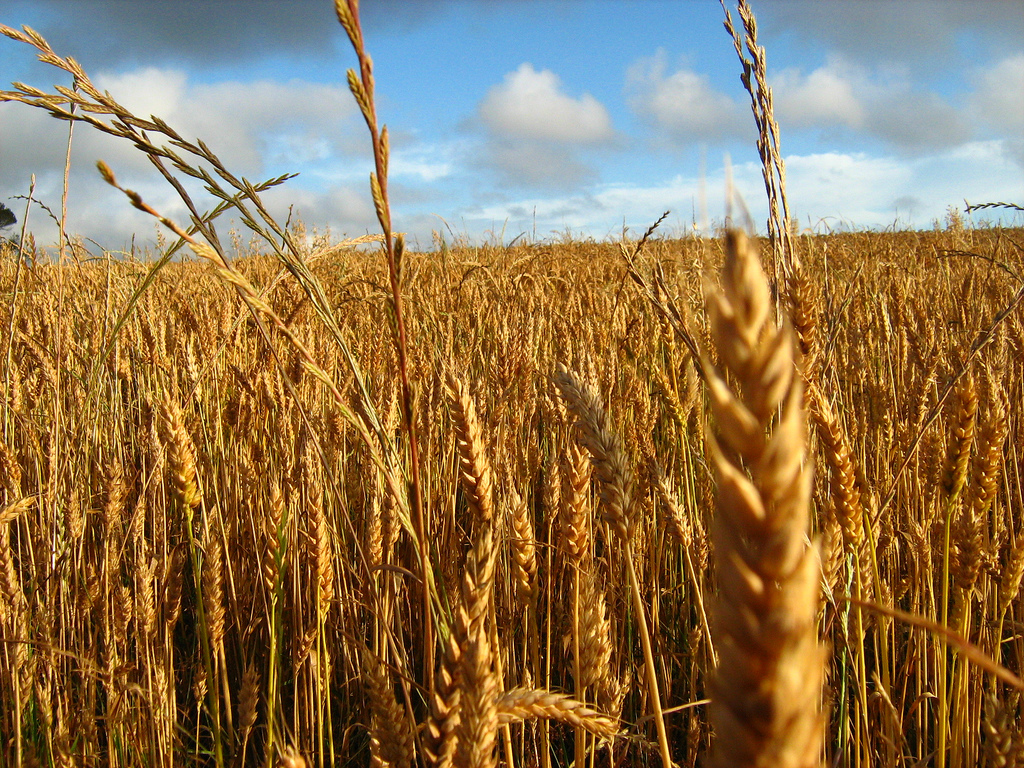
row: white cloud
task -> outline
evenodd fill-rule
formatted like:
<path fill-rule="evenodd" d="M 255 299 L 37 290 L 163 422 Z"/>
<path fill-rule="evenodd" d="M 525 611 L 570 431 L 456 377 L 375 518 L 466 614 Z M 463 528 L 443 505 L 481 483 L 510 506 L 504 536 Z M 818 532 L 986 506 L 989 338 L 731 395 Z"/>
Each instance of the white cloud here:
<path fill-rule="evenodd" d="M 367 185 L 342 185 L 319 191 L 297 188 L 276 188 L 268 191 L 262 195 L 271 214 L 279 221 L 285 221 L 290 207 L 310 228 L 314 226 L 319 228 L 330 227 L 335 235 L 357 236 L 367 232 L 379 231 L 379 226 Z"/>
<path fill-rule="evenodd" d="M 584 148 L 605 148 L 613 145 L 616 137 L 609 114 L 603 105 L 588 93 L 576 99 L 567 95 L 558 76 L 548 70 L 537 71 L 530 63 L 524 63 L 515 71 L 507 74 L 501 84 L 491 88 L 476 110 L 479 121 L 486 129 L 486 136 L 483 142 L 470 152 L 470 164 L 493 173 L 503 186 L 564 190 L 593 180 L 597 172 L 579 157 Z"/>
<path fill-rule="evenodd" d="M 1009 132 L 1024 133 L 1024 54 L 1016 54 L 1000 61 L 991 68 L 979 72 L 976 76 L 976 89 L 972 99 L 972 104 L 977 114 L 995 129 Z"/>
<path fill-rule="evenodd" d="M 95 77 L 94 84 L 102 91 L 106 91 L 119 103 L 140 117 L 148 118 L 153 115 L 168 120 L 173 116 L 180 114 L 185 97 L 188 78 L 185 71 L 149 67 L 119 74 L 100 73 Z"/>
<path fill-rule="evenodd" d="M 669 232 L 673 226 L 688 229 L 690 213 L 705 196 L 709 189 L 712 196 L 719 190 L 719 200 L 724 202 L 724 171 L 720 168 L 706 179 L 679 175 L 651 185 L 617 183 L 600 185 L 568 195 L 530 197 L 468 209 L 461 214 L 466 220 L 479 223 L 508 220 L 508 231 L 530 231 L 535 223 L 539 236 L 563 232 L 567 229 L 575 233 L 600 238 L 618 236 L 624 222 L 632 231 L 643 231 L 667 209 L 673 212 L 661 232 Z M 759 206 L 760 166 L 749 164 L 733 170 L 735 188 L 751 205 L 757 217 L 764 206 Z M 724 204 L 714 201 L 711 214 L 720 220 L 724 214 Z"/>
<path fill-rule="evenodd" d="M 912 168 L 905 162 L 885 157 L 873 157 L 863 153 L 828 152 L 801 156 L 791 156 L 786 159 L 787 183 L 787 194 L 791 212 L 803 226 L 823 219 L 840 220 L 859 226 L 875 226 L 892 222 L 895 211 L 895 199 L 916 193 Z"/>
<path fill-rule="evenodd" d="M 870 70 L 841 57 L 832 57 L 826 64 L 805 75 L 796 68 L 786 69 L 771 78 L 777 120 L 784 132 L 788 128 L 845 128 L 878 138 L 902 150 L 917 152 L 951 147 L 968 140 L 971 134 L 970 127 L 954 107 L 935 93 L 920 89 L 900 70 L 877 68 Z"/>
<path fill-rule="evenodd" d="M 614 135 L 610 117 L 604 106 L 589 93 L 574 99 L 565 93 L 560 78 L 549 70 L 536 71 L 530 63 L 522 63 L 517 70 L 506 75 L 502 84 L 491 88 L 478 108 L 479 118 L 494 135 L 507 139 L 534 140 L 572 144 L 599 144 L 609 142 Z"/>
<path fill-rule="evenodd" d="M 450 176 L 456 167 L 453 146 L 438 144 L 418 144 L 413 147 L 398 149 L 392 148 L 390 153 L 389 170 L 391 178 L 412 177 L 428 183 Z"/>
<path fill-rule="evenodd" d="M 345 87 L 320 84 L 297 79 L 282 82 L 266 80 L 192 84 L 184 72 L 149 67 L 120 74 L 99 74 L 94 81 L 99 88 L 110 92 L 114 99 L 141 117 L 158 116 L 188 140 L 202 139 L 233 173 L 249 175 L 262 173 L 269 164 L 281 164 L 287 168 L 349 152 L 355 145 L 342 128 L 356 110 L 351 97 Z"/>
<path fill-rule="evenodd" d="M 911 158 L 899 155 L 877 156 L 866 153 L 827 152 L 786 157 L 788 198 L 791 210 L 799 225 L 820 230 L 835 227 L 884 228 L 897 221 L 900 226 L 929 227 L 933 221 L 942 219 L 949 205 L 961 206 L 965 197 L 972 202 L 999 199 L 1019 200 L 1024 192 L 1019 170 L 1005 160 L 1002 141 L 970 142 L 949 150 Z M 482 229 L 490 223 L 508 221 L 507 231 L 532 231 L 534 224 L 541 237 L 569 229 L 576 233 L 600 238 L 616 236 L 623 219 L 633 231 L 641 231 L 666 210 L 673 211 L 663 231 L 688 230 L 692 213 L 700 210 L 700 201 L 707 199 L 711 221 L 721 222 L 725 214 L 725 171 L 721 167 L 711 170 L 705 178 L 680 175 L 647 185 L 617 183 L 596 185 L 571 194 L 530 196 L 466 208 L 458 214 L 469 224 Z M 767 213 L 760 163 L 744 162 L 732 167 L 733 186 L 758 229 L 764 232 Z"/>
<path fill-rule="evenodd" d="M 834 124 L 838 124 L 856 128 L 864 124 L 866 110 L 854 92 L 854 85 L 846 74 L 832 65 L 818 68 L 805 76 L 796 68 L 785 69 L 773 78 L 772 88 L 776 118 L 796 128 Z"/>
<path fill-rule="evenodd" d="M 745 115 L 741 106 L 728 96 L 714 89 L 705 75 L 683 68 L 668 75 L 667 55 L 660 49 L 654 56 L 642 59 L 633 64 L 627 72 L 627 89 L 634 112 L 642 117 L 649 118 L 660 128 L 676 139 L 688 139 L 699 138 L 710 139 L 740 134 L 745 126 Z"/>
<path fill-rule="evenodd" d="M 909 158 L 896 156 L 880 157 L 859 153 L 827 153 L 787 157 L 787 180 L 790 206 L 803 225 L 810 216 L 812 223 L 823 217 L 839 218 L 860 227 L 878 227 L 892 224 L 898 211 L 901 224 L 924 228 L 943 216 L 948 206 L 961 206 L 965 198 L 974 202 L 993 199 L 1019 199 L 1024 189 L 1019 170 L 1005 159 L 1003 141 L 971 141 L 950 149 Z"/>
<path fill-rule="evenodd" d="M 155 218 L 133 208 L 122 193 L 109 187 L 99 176 L 93 164 L 80 166 L 71 173 L 69 188 L 66 231 L 70 235 L 91 239 L 108 249 L 126 248 L 133 242 L 144 245 L 155 240 L 155 233 L 159 226 Z M 188 213 L 183 202 L 161 178 L 147 180 L 137 179 L 128 185 L 161 214 L 181 224 L 188 224 Z M 34 198 L 59 215 L 62 190 L 62 172 L 48 171 L 38 177 Z M 57 224 L 40 208 L 34 206 L 29 215 L 30 228 L 40 246 L 54 246 L 58 241 Z M 22 201 L 18 201 L 17 212 L 20 219 L 23 212 Z M 191 194 L 196 194 L 196 186 L 187 185 Z M 119 180 L 124 183 L 123 174 L 118 174 Z M 222 229 L 222 224 L 218 221 L 218 230 Z"/>
<path fill-rule="evenodd" d="M 496 172 L 501 182 L 505 185 L 564 190 L 576 188 L 595 179 L 596 171 L 576 157 L 576 153 L 568 151 L 563 147 L 549 143 L 536 141 L 504 141 L 492 139 L 484 146 L 480 162 Z"/>
<path fill-rule="evenodd" d="M 355 107 L 346 88 L 296 80 L 193 84 L 182 71 L 170 69 L 144 68 L 117 75 L 102 74 L 93 79 L 97 86 L 140 117 L 159 116 L 187 140 L 202 139 L 233 174 L 256 181 L 288 171 L 303 170 L 307 164 L 330 162 L 338 164 L 367 149 L 362 127 L 355 119 Z M 101 158 L 108 163 L 123 184 L 139 192 L 162 213 L 183 222 L 187 216 L 185 207 L 140 151 L 126 141 L 113 138 L 82 124 L 74 132 L 69 201 L 69 230 L 107 243 L 129 238 L 133 231 L 151 232 L 148 218 L 131 208 L 123 196 L 99 181 L 94 163 Z M 39 110 L 19 105 L 4 105 L 0 112 L 0 160 L 5 188 L 9 183 L 18 187 L 0 193 L 13 194 L 26 190 L 29 173 L 37 176 L 36 197 L 55 210 L 59 209 L 67 126 Z M 201 210 L 212 207 L 213 202 L 194 180 L 186 180 L 186 187 Z M 51 243 L 55 229 L 46 223 L 40 230 Z M 159 144 L 168 144 L 167 138 L 150 132 L 150 139 Z M 175 149 L 191 163 L 196 159 L 181 150 Z M 350 222 L 362 222 L 365 217 L 356 216 Z"/>

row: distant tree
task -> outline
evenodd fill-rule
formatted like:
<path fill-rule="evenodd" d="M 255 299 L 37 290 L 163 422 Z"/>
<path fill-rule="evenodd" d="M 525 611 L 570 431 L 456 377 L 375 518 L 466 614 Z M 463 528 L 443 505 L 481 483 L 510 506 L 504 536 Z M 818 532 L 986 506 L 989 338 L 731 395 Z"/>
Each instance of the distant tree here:
<path fill-rule="evenodd" d="M 11 226 L 17 222 L 17 219 L 14 213 L 2 203 L 0 203 L 0 229 L 5 229 Z"/>

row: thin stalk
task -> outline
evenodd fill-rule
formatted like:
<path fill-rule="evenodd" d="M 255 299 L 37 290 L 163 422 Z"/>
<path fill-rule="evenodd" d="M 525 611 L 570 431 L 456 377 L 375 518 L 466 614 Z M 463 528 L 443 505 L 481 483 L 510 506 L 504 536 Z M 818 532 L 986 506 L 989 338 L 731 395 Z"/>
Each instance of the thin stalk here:
<path fill-rule="evenodd" d="M 540 639 L 538 623 L 537 600 L 531 599 L 527 612 L 527 619 L 529 623 L 529 645 L 530 661 L 534 684 L 539 685 L 541 680 L 540 657 Z M 538 725 L 540 732 L 540 762 L 541 768 L 551 768 L 548 722 L 543 718 Z"/>
<path fill-rule="evenodd" d="M 349 83 L 371 135 L 375 172 L 371 177 L 371 187 L 378 219 L 383 233 L 383 244 L 388 267 L 394 321 L 393 328 L 401 386 L 403 427 L 408 437 L 413 521 L 418 539 L 422 588 L 421 602 L 423 629 L 423 661 L 429 693 L 434 691 L 434 637 L 431 601 L 433 573 L 430 565 L 429 528 L 423 505 L 418 440 L 409 373 L 407 337 L 400 283 L 400 259 L 404 241 L 399 238 L 399 249 L 395 248 L 388 191 L 389 142 L 386 126 L 379 129 L 375 105 L 372 61 L 365 50 L 357 0 L 336 0 L 335 5 L 339 20 L 347 32 L 359 62 L 359 81 L 353 71 L 349 70 Z"/>
<path fill-rule="evenodd" d="M 862 755 L 866 752 L 870 752 L 869 745 L 864 743 L 871 731 L 868 705 L 866 656 L 864 647 L 865 629 L 863 613 L 862 609 L 858 606 L 856 612 L 857 638 L 857 656 L 856 661 L 858 673 L 857 687 L 858 701 L 860 709 L 860 716 L 857 721 L 858 730 L 863 729 L 862 736 L 858 736 L 856 743 L 860 747 L 856 754 L 856 764 L 861 765 Z M 863 599 L 863 583 L 860 559 L 856 553 L 853 555 L 854 561 L 856 597 Z"/>
<path fill-rule="evenodd" d="M 880 619 L 876 624 L 877 629 L 876 639 L 880 647 L 878 655 L 880 659 L 881 671 L 881 684 L 886 696 L 890 695 L 892 681 L 889 662 L 888 628 L 884 620 Z M 868 544 L 868 551 L 870 555 L 870 566 L 872 570 L 872 582 L 875 586 L 876 601 L 881 602 L 878 586 L 883 583 L 877 555 L 877 545 L 869 511 L 865 507 L 863 515 L 863 525 Z M 899 734 L 892 732 L 891 728 L 886 731 L 886 743 L 888 747 L 896 743 L 896 739 Z"/>
<path fill-rule="evenodd" d="M 655 722 L 662 761 L 665 768 L 672 768 L 673 764 L 671 756 L 661 703 L 655 664 L 643 601 L 633 560 L 632 548 L 628 538 L 622 538 L 628 578 L 635 610 L 637 611 L 640 636 L 645 663 L 648 691 L 652 702 L 653 718 Z"/>
<path fill-rule="evenodd" d="M 185 502 L 185 524 L 188 540 L 196 600 L 196 609 L 203 662 L 207 680 L 207 705 L 211 719 L 211 731 L 213 736 L 215 761 L 218 768 L 223 768 L 224 760 L 220 726 L 220 718 L 219 697 L 217 691 L 217 681 L 214 675 L 211 650 L 202 589 L 201 563 L 192 527 L 193 515 L 191 508 Z"/>
<path fill-rule="evenodd" d="M 579 607 L 580 575 L 578 567 L 574 567 L 572 577 L 572 614 L 571 618 L 572 626 L 573 676 L 575 683 L 575 698 L 580 701 L 585 701 L 585 689 L 581 681 L 581 671 L 579 625 Z M 574 764 L 582 767 L 585 761 L 586 733 L 582 728 L 577 726 L 574 730 L 575 757 Z"/>
<path fill-rule="evenodd" d="M 272 596 L 270 638 L 267 685 L 267 731 L 266 762 L 267 768 L 274 766 L 276 726 L 276 706 L 279 690 L 278 676 L 280 660 L 280 650 L 283 638 L 283 623 L 281 619 L 281 605 L 283 601 L 284 579 L 284 563 L 286 527 L 288 523 L 288 505 L 285 505 L 276 533 L 277 543 L 275 550 L 276 572 L 277 576 Z"/>
<path fill-rule="evenodd" d="M 946 761 L 947 740 L 949 731 L 948 718 L 949 708 L 947 670 L 948 656 L 946 646 L 936 639 L 938 662 L 937 667 L 938 707 L 936 723 L 936 768 L 944 768 Z M 950 588 L 950 560 L 952 519 L 959 494 L 949 497 L 946 505 L 943 536 L 943 546 L 942 595 L 940 609 L 942 627 L 948 627 Z"/>

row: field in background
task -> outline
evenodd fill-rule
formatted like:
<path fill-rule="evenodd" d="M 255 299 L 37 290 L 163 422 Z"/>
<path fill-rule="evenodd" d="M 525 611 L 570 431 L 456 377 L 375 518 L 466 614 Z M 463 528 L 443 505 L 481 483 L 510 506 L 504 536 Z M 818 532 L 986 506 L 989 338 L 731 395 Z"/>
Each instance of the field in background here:
<path fill-rule="evenodd" d="M 111 259 L 18 267 L 14 250 L 5 245 L 0 262 L 4 394 L 0 448 L 0 706 L 3 764 L 167 765 L 217 757 L 236 765 L 263 763 L 271 721 L 277 739 L 269 760 L 305 758 L 310 764 L 368 764 L 402 765 L 436 735 L 413 724 L 444 721 L 425 699 L 422 589 L 410 521 L 387 484 L 407 475 L 408 453 L 373 456 L 342 408 L 278 328 L 262 331 L 210 263 L 169 263 L 137 294 L 151 264 Z M 546 739 L 558 765 L 569 765 L 578 749 L 601 765 L 658 764 L 636 622 L 620 548 L 602 523 L 598 484 L 553 379 L 558 362 L 576 371 L 603 396 L 637 482 L 631 545 L 649 621 L 672 755 L 681 766 L 696 766 L 710 739 L 705 703 L 714 655 L 709 617 L 715 578 L 709 533 L 715 503 L 705 433 L 707 395 L 687 348 L 631 280 L 616 244 L 565 243 L 405 253 L 401 269 L 428 541 L 437 602 L 434 651 L 443 656 L 468 551 L 480 526 L 477 501 L 460 482 L 460 440 L 479 446 L 492 468 L 497 563 L 489 634 L 501 688 L 563 691 L 620 720 L 623 737 L 594 740 L 608 722 L 553 697 L 545 702 L 506 699 L 499 756 L 533 766 Z M 1002 321 L 929 425 L 927 415 L 980 336 L 1021 288 L 1024 231 L 951 227 L 943 232 L 798 237 L 806 313 L 799 319 L 814 460 L 813 527 L 824 549 L 819 629 L 828 643 L 826 753 L 840 765 L 893 767 L 927 762 L 936 746 L 940 707 L 949 713 L 948 766 L 1009 765 L 1022 748 L 1020 697 L 935 631 L 847 603 L 846 594 L 948 625 L 1018 676 L 1024 671 L 1024 456 L 1024 318 L 1015 311 Z M 386 266 L 377 254 L 338 248 L 305 255 L 363 376 L 382 433 L 404 446 Z M 367 411 L 349 366 L 309 300 L 274 259 L 255 255 L 235 263 L 354 410 Z M 710 350 L 702 287 L 721 266 L 721 240 L 653 240 L 637 259 L 643 275 L 660 265 L 670 294 L 701 350 Z M 467 386 L 450 393 L 449 373 Z"/>

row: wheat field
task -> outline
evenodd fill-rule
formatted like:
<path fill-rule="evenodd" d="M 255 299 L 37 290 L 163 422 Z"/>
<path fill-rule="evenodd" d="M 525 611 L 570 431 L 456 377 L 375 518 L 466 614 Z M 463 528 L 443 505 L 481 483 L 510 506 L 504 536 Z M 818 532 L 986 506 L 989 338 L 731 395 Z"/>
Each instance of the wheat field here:
<path fill-rule="evenodd" d="M 724 226 L 717 237 L 662 238 L 654 226 L 639 240 L 468 246 L 436 236 L 433 250 L 414 253 L 393 230 L 387 192 L 387 132 L 376 124 L 373 78 L 354 2 L 338 2 L 338 15 L 361 61 L 348 82 L 365 116 L 377 163 L 372 192 L 384 234 L 345 243 L 264 217 L 257 186 L 228 174 L 202 144 L 159 144 L 173 129 L 129 114 L 75 70 L 79 91 L 54 97 L 22 87 L 2 94 L 65 117 L 129 138 L 171 170 L 220 183 L 263 239 L 223 246 L 200 215 L 189 229 L 164 220 L 176 242 L 159 251 L 95 258 L 71 236 L 59 260 L 25 237 L 0 244 L 3 376 L 0 495 L 0 766 L 144 765 L 601 766 L 1024 766 L 1024 483 L 1023 229 L 967 226 L 955 213 L 935 231 L 796 234 L 781 199 L 767 238 Z M 777 135 L 763 79 L 765 51 L 735 38 L 764 136 Z M 3 33 L 47 53 L 37 34 L 2 27 Z M 765 141 L 766 187 L 780 160 Z M 744 31 L 757 40 L 752 13 L 741 3 Z M 130 191 L 124 204 L 160 216 Z"/>

